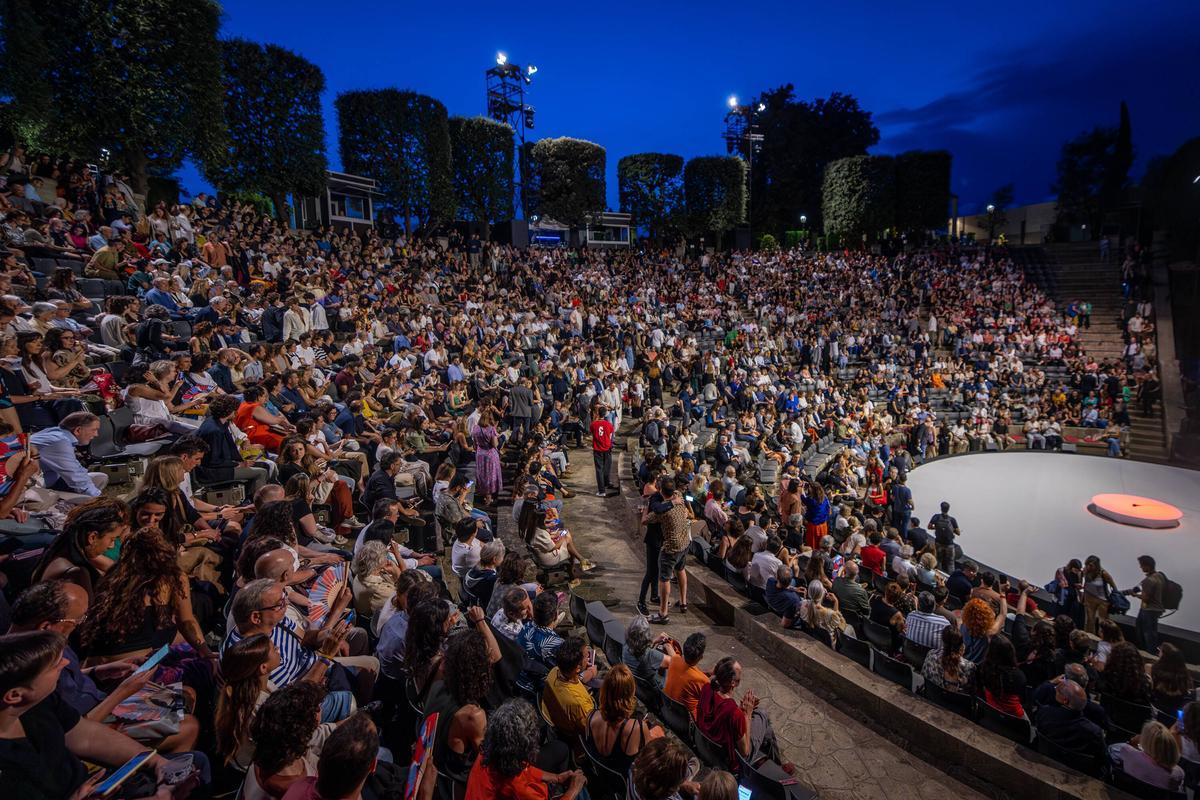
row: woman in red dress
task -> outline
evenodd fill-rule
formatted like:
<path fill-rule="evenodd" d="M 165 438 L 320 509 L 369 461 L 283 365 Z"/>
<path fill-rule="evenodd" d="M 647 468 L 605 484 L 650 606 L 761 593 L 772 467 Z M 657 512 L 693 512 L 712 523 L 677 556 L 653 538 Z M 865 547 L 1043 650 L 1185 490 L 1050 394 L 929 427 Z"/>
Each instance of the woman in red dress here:
<path fill-rule="evenodd" d="M 269 452 L 278 453 L 284 436 L 269 429 L 273 425 L 280 426 L 285 429 L 292 429 L 285 417 L 272 414 L 263 407 L 264 390 L 256 385 L 245 389 L 242 402 L 235 415 L 235 423 L 247 436 L 251 442 L 262 446 Z"/>

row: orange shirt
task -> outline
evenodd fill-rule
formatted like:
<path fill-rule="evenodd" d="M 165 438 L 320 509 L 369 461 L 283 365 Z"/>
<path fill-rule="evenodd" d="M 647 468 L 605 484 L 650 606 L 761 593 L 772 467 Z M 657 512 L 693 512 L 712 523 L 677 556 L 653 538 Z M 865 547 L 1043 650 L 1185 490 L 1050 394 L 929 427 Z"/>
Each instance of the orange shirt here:
<path fill-rule="evenodd" d="M 697 667 L 688 665 L 681 655 L 672 658 L 668 666 L 663 691 L 667 696 L 685 705 L 694 718 L 701 690 L 710 682 L 709 677 Z"/>

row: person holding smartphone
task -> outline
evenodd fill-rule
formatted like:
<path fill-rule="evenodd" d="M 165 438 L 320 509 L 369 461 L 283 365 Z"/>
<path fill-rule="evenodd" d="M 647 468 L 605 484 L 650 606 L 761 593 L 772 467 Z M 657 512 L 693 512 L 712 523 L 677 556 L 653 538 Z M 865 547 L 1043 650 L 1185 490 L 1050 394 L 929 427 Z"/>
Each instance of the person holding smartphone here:
<path fill-rule="evenodd" d="M 83 800 L 92 796 L 103 775 L 89 777 L 83 762 L 88 761 L 116 769 L 147 749 L 142 744 L 71 709 L 55 692 L 59 674 L 67 663 L 64 657 L 65 639 L 57 631 L 41 630 L 0 636 L 0 796 L 8 798 L 65 798 Z M 158 784 L 175 771 L 170 760 L 154 754 L 141 769 Z M 207 772 L 207 761 L 201 753 L 192 754 L 199 773 Z"/>

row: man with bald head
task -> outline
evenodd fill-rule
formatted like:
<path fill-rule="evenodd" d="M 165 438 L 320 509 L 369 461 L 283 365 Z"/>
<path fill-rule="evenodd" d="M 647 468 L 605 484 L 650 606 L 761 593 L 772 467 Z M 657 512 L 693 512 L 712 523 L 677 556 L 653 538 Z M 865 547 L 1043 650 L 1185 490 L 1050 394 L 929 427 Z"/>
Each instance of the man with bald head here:
<path fill-rule="evenodd" d="M 137 693 L 153 675 L 153 670 L 134 675 L 137 665 L 130 661 L 117 661 L 84 669 L 71 646 L 67 644 L 62 653 L 67 663 L 59 674 L 56 691 L 61 700 L 82 716 L 102 724 L 115 707 Z M 86 616 L 89 605 L 88 593 L 76 584 L 52 579 L 33 585 L 17 598 L 11 609 L 12 625 L 7 633 L 18 633 L 49 630 L 68 638 Z M 198 720 L 191 715 L 186 715 L 181 722 L 179 731 L 163 740 L 158 733 L 151 734 L 159 750 L 170 752 L 190 750 L 200 731 Z M 96 682 L 115 685 L 107 694 Z"/>
<path fill-rule="evenodd" d="M 1087 712 L 1090 702 L 1085 688 L 1067 673 L 1037 687 L 1034 694 L 1036 708 L 1034 719 L 1039 736 L 1045 736 L 1056 745 L 1069 750 L 1103 759 L 1106 755 L 1104 729 L 1090 718 Z"/>

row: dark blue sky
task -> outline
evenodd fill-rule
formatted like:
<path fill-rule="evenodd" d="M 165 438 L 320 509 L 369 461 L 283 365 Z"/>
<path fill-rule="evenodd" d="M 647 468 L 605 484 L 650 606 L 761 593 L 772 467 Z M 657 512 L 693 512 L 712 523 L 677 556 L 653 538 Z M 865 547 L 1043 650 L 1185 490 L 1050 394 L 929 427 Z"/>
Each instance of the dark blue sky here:
<path fill-rule="evenodd" d="M 315 0 L 225 0 L 224 34 L 287 46 L 319 65 L 327 76 L 326 119 L 331 164 L 339 165 L 333 98 L 342 90 L 396 86 L 439 97 L 453 116 L 484 113 L 484 72 L 501 49 L 515 62 L 539 66 L 529 100 L 538 109 L 534 137 L 570 135 L 594 141 L 608 148 L 608 202 L 616 208 L 616 163 L 623 155 L 645 151 L 675 152 L 687 157 L 725 152 L 720 133 L 727 96 L 746 97 L 790 81 L 800 98 L 823 97 L 836 90 L 851 93 L 874 115 L 882 138 L 874 153 L 892 153 L 914 148 L 947 148 L 954 154 L 953 185 L 966 211 L 982 205 L 997 186 L 1012 182 L 1018 203 L 1048 200 L 1059 148 L 1066 138 L 1098 124 L 1115 125 L 1121 98 L 1130 104 L 1138 174 L 1149 157 L 1170 152 L 1200 131 L 1200 3 L 1195 0 L 1009 2 L 728 2 L 490 3 L 468 2 L 360 2 L 347 5 Z M 184 172 L 184 188 L 197 192 L 203 185 L 191 169 Z"/>

